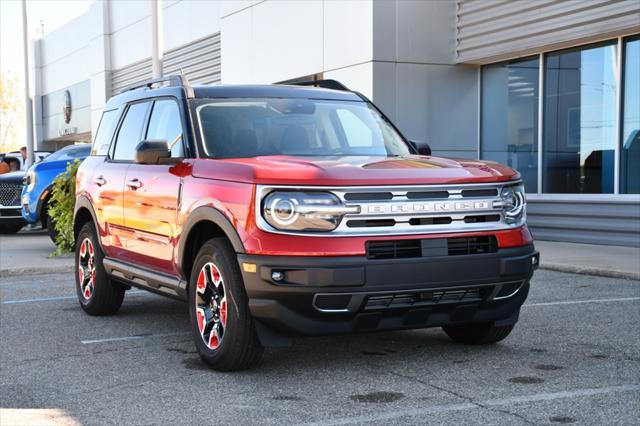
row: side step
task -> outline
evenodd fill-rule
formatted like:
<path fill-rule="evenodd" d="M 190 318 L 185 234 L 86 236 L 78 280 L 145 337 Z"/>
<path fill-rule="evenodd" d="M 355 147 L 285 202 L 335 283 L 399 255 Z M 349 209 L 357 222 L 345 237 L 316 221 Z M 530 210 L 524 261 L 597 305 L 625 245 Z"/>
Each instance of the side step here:
<path fill-rule="evenodd" d="M 186 290 L 187 282 L 172 276 L 136 266 L 117 260 L 106 257 L 102 261 L 107 274 L 114 278 L 132 286 L 148 290 L 155 293 L 166 296 L 185 301 L 187 300 L 187 294 Z"/>

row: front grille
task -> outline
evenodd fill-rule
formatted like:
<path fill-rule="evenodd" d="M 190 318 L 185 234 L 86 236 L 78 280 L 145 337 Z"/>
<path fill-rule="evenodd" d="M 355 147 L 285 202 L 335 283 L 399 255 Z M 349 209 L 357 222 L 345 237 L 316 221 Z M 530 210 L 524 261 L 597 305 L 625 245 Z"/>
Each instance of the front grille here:
<path fill-rule="evenodd" d="M 336 228 L 329 233 L 315 233 L 316 236 L 381 236 L 462 233 L 505 230 L 520 227 L 525 221 L 524 215 L 517 221 L 508 220 L 504 213 L 505 201 L 500 195 L 504 188 L 520 182 L 518 181 L 470 184 L 367 186 L 335 187 L 299 187 L 298 190 L 321 191 L 329 191 L 338 198 L 344 213 Z M 281 190 L 292 190 L 287 186 L 258 185 L 255 208 L 257 213 L 262 211 L 262 200 L 271 192 Z M 309 232 L 278 230 L 269 225 L 260 213 L 257 217 L 260 228 L 272 232 L 309 235 Z"/>
<path fill-rule="evenodd" d="M 497 242 L 495 236 L 479 236 L 477 237 L 471 237 L 449 238 L 448 241 L 448 255 L 463 255 L 480 254 L 497 252 Z"/>
<path fill-rule="evenodd" d="M 407 292 L 368 296 L 364 310 L 381 309 L 402 308 L 424 306 L 439 304 L 467 302 L 481 302 L 489 293 L 490 289 L 470 288 L 465 289 L 458 289 L 416 292 Z"/>
<path fill-rule="evenodd" d="M 366 242 L 366 254 L 368 259 L 391 259 L 416 258 L 434 256 L 450 256 L 480 254 L 491 253 L 497 252 L 497 241 L 495 236 L 480 236 L 476 237 L 438 238 L 427 239 L 372 241 Z"/>
<path fill-rule="evenodd" d="M 366 243 L 367 257 L 370 259 L 389 259 L 410 258 L 421 257 L 422 253 L 421 240 L 397 240 L 393 241 L 371 241 Z"/>
<path fill-rule="evenodd" d="M 0 205 L 7 206 L 20 206 L 20 198 L 22 190 L 22 185 L 18 184 L 4 183 L 0 183 Z"/>

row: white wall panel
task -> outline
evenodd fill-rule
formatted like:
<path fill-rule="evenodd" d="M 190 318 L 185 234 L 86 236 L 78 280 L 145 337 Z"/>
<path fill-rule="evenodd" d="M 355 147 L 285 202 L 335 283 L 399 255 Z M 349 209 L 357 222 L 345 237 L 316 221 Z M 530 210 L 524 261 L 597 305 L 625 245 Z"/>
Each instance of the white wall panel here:
<path fill-rule="evenodd" d="M 249 9 L 253 15 L 253 49 L 252 53 L 253 61 L 253 83 L 268 83 L 283 80 L 315 73 L 323 70 L 323 6 L 321 1 L 308 0 L 303 2 L 295 1 L 269 1 L 258 4 Z"/>
<path fill-rule="evenodd" d="M 216 1 L 182 0 L 169 5 L 165 4 L 163 20 L 164 36 L 164 46 L 165 50 L 170 50 L 206 36 L 220 31 L 220 2 Z"/>
<path fill-rule="evenodd" d="M 117 32 L 140 21 L 145 18 L 149 17 L 151 12 L 150 7 L 150 0 L 109 0 L 110 18 L 110 26 L 112 32 Z"/>
<path fill-rule="evenodd" d="M 354 64 L 370 61 L 373 56 L 373 6 L 371 1 L 366 0 L 351 0 L 347 1 L 324 1 L 323 45 L 324 57 L 324 69 L 329 70 Z"/>
<path fill-rule="evenodd" d="M 84 80 L 88 79 L 90 75 L 90 65 L 87 60 L 90 56 L 89 45 L 85 46 L 58 60 L 45 65 L 41 68 L 42 76 L 42 93 L 44 94 L 56 91 Z"/>
<path fill-rule="evenodd" d="M 53 62 L 60 60 L 83 48 L 87 45 L 88 40 L 93 34 L 92 21 L 88 13 L 84 13 L 68 23 L 49 33 L 42 39 L 42 51 L 41 53 L 42 65 L 46 65 Z M 16 42 L 18 41 L 18 37 L 16 37 Z"/>
<path fill-rule="evenodd" d="M 429 0 L 405 0 L 401 1 L 373 1 L 373 22 L 374 27 L 373 56 L 375 60 L 384 61 L 448 64 L 454 64 L 455 30 L 455 3 L 451 1 Z"/>
<path fill-rule="evenodd" d="M 252 26 L 253 16 L 251 10 L 247 9 L 227 17 L 221 20 L 221 34 L 224 35 L 221 42 L 222 56 L 225 60 L 222 70 L 222 82 L 226 84 L 237 83 L 245 83 L 252 82 L 253 69 L 252 50 Z"/>
<path fill-rule="evenodd" d="M 262 0 L 222 0 L 220 2 L 221 14 L 222 18 L 227 16 L 240 11 L 261 2 Z"/>

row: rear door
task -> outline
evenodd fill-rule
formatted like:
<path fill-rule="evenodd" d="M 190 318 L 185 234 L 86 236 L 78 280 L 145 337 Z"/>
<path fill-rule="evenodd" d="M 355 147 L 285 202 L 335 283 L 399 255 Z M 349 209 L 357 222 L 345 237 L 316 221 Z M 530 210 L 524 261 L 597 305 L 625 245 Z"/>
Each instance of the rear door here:
<path fill-rule="evenodd" d="M 174 275 L 176 271 L 173 266 L 173 249 L 177 234 L 177 216 L 183 172 L 187 168 L 182 162 L 175 164 L 131 164 L 127 171 L 124 193 L 124 222 L 127 229 L 133 233 L 127 243 L 127 250 L 132 263 L 161 272 Z M 176 158 L 184 158 L 185 151 L 183 141 L 184 132 L 178 101 L 173 98 L 159 98 L 153 103 L 147 128 L 142 139 L 167 141 L 171 147 L 171 157 Z"/>
<path fill-rule="evenodd" d="M 135 146 L 139 143 L 150 105 L 150 101 L 134 103 L 128 105 L 109 151 L 106 161 L 97 167 L 93 175 L 93 183 L 96 187 L 96 192 L 98 200 L 96 212 L 98 219 L 104 226 L 104 238 L 109 240 L 105 246 L 106 255 L 124 260 L 126 242 L 129 236 L 125 227 L 123 209 L 123 196 L 126 174 L 134 158 Z"/>

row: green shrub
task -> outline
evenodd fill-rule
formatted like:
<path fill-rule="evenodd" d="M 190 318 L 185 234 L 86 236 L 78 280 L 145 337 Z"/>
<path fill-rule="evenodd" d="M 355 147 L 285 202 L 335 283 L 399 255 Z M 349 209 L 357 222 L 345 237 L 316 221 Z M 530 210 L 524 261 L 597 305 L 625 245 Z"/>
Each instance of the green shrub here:
<path fill-rule="evenodd" d="M 57 248 L 53 255 L 59 255 L 66 252 L 73 252 L 75 245 L 73 227 L 73 217 L 75 202 L 75 179 L 78 168 L 81 163 L 78 159 L 69 163 L 65 172 L 61 173 L 54 179 L 52 193 L 48 209 L 48 213 L 52 219 L 56 234 L 55 241 Z"/>

